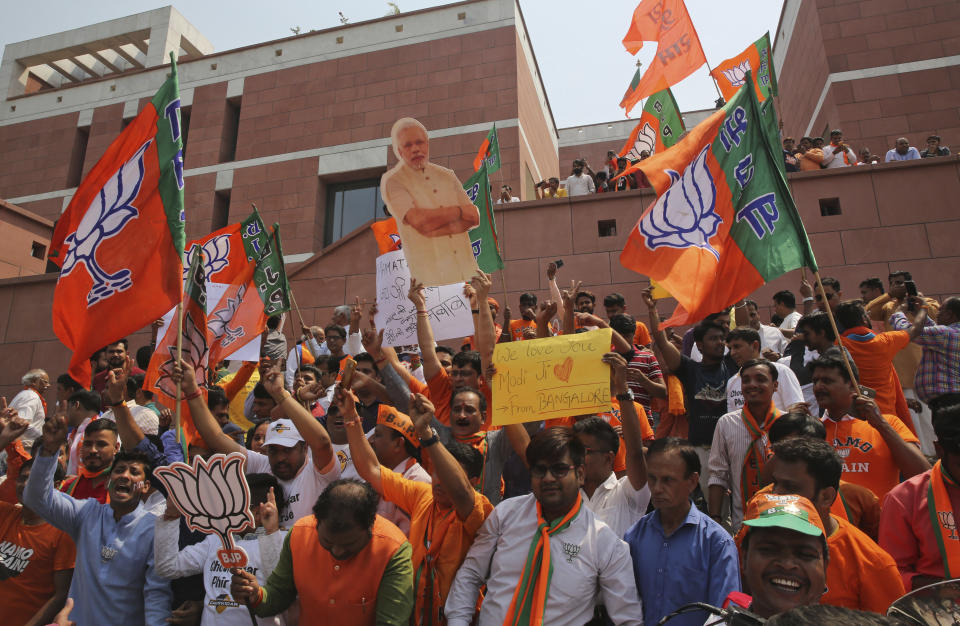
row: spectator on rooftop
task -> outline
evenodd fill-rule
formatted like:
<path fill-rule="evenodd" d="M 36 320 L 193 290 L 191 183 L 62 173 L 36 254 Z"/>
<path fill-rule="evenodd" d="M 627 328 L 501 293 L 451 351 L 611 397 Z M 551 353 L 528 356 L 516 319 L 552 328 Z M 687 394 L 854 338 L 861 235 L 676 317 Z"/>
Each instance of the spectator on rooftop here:
<path fill-rule="evenodd" d="M 546 181 L 542 180 L 536 184 L 535 189 L 538 199 L 566 197 L 567 195 L 567 190 L 559 187 L 560 183 L 559 179 L 556 177 L 551 177 Z"/>
<path fill-rule="evenodd" d="M 794 155 L 796 151 L 794 139 L 791 137 L 784 138 L 782 143 L 783 149 L 783 155 L 785 163 L 786 172 L 795 172 L 800 171 L 799 163 L 798 159 Z"/>
<path fill-rule="evenodd" d="M 639 186 L 637 180 L 633 172 L 619 177 L 615 179 L 612 184 L 612 191 L 620 191 L 636 189 Z M 617 160 L 618 169 L 616 175 L 618 176 L 623 173 L 626 168 L 628 163 L 626 157 L 619 157 Z"/>
<path fill-rule="evenodd" d="M 800 171 L 806 171 L 819 170 L 824 157 L 822 149 L 813 147 L 813 140 L 809 137 L 803 137 L 800 142 L 799 148 L 795 153 Z"/>
<path fill-rule="evenodd" d="M 941 139 L 939 135 L 929 135 L 926 141 L 927 147 L 924 151 L 920 153 L 921 158 L 924 158 L 940 156 L 949 156 L 951 153 L 949 148 L 940 145 Z"/>
<path fill-rule="evenodd" d="M 859 153 L 860 163 L 857 165 L 864 165 L 875 164 L 879 163 L 879 157 L 871 153 L 869 147 L 862 147 Z"/>
<path fill-rule="evenodd" d="M 829 146 L 824 150 L 824 154 L 822 165 L 823 169 L 832 169 L 856 165 L 858 161 L 856 154 L 847 144 L 843 142 L 843 135 L 841 129 L 833 129 L 830 134 L 831 141 Z"/>
<path fill-rule="evenodd" d="M 592 194 L 596 192 L 596 186 L 593 178 L 594 174 L 584 159 L 575 159 L 573 162 L 572 174 L 565 180 L 568 197 L 578 196 Z"/>
<path fill-rule="evenodd" d="M 501 188 L 501 192 L 499 197 L 497 201 L 497 204 L 516 202 L 520 201 L 519 197 L 513 196 L 512 193 L 512 188 L 508 185 L 504 184 Z"/>
<path fill-rule="evenodd" d="M 813 148 L 822 150 L 824 147 L 824 139 L 821 137 L 815 137 L 811 139 Z"/>
<path fill-rule="evenodd" d="M 916 160 L 921 158 L 919 151 L 916 148 L 909 145 L 909 142 L 906 138 L 902 137 L 896 140 L 895 144 L 895 148 L 891 149 L 886 153 L 885 162 L 898 161 Z"/>

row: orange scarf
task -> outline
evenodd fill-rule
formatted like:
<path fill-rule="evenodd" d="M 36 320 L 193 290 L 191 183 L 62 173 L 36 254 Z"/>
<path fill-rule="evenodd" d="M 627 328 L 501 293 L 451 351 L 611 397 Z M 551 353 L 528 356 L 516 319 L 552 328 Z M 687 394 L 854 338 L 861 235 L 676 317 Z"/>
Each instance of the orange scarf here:
<path fill-rule="evenodd" d="M 931 472 L 928 493 L 928 507 L 934 532 L 943 561 L 946 579 L 952 578 L 960 573 L 960 537 L 958 537 L 955 516 L 947 489 L 947 485 L 954 488 L 958 487 L 957 482 L 947 473 L 938 459 Z"/>
<path fill-rule="evenodd" d="M 480 452 L 483 460 L 481 471 L 480 480 L 476 490 L 481 493 L 483 492 L 485 477 L 485 468 L 487 457 L 487 442 L 486 433 L 478 433 L 473 435 L 465 437 L 454 437 L 457 442 L 471 446 Z"/>
<path fill-rule="evenodd" d="M 416 569 L 414 584 L 420 609 L 413 623 L 428 625 L 442 622 L 441 610 L 445 604 L 445 600 L 441 595 L 441 590 L 436 581 L 436 557 L 443 543 L 444 538 L 456 516 L 455 510 L 451 509 L 438 520 L 436 514 L 432 515 L 423 538 L 427 551 L 422 561 Z M 438 522 L 435 528 L 434 522 Z"/>
<path fill-rule="evenodd" d="M 841 154 L 843 155 L 844 163 L 848 166 L 856 164 L 857 161 L 851 162 L 849 155 L 849 148 L 845 146 L 842 146 L 843 148 Z M 836 147 L 842 147 L 838 144 L 831 142 L 831 146 Z"/>
<path fill-rule="evenodd" d="M 741 493 L 743 501 L 743 511 L 747 510 L 747 503 L 760 487 L 759 477 L 767 458 L 766 450 L 767 444 L 766 436 L 770 426 L 779 418 L 780 413 L 771 402 L 762 423 L 758 423 L 746 404 L 742 407 L 742 414 L 743 422 L 751 436 L 751 444 L 744 459 L 743 470 L 741 476 Z"/>
<path fill-rule="evenodd" d="M 831 506 L 830 514 L 835 517 L 846 521 L 850 521 L 849 508 L 845 499 L 841 491 L 838 489 L 838 494 Z"/>
<path fill-rule="evenodd" d="M 523 569 L 505 619 L 504 626 L 535 625 L 542 625 L 553 570 L 550 559 L 549 537 L 566 529 L 573 521 L 581 510 L 582 498 L 578 493 L 576 503 L 566 515 L 550 524 L 543 518 L 541 506 L 537 501 L 538 528 L 531 544 L 526 564 Z"/>

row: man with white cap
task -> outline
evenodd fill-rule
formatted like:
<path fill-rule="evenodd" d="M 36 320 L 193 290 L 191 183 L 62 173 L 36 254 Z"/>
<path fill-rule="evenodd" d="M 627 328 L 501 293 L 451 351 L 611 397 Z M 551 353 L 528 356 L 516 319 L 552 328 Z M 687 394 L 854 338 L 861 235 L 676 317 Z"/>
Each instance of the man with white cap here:
<path fill-rule="evenodd" d="M 289 418 L 274 421 L 269 425 L 261 453 L 246 449 L 224 433 L 208 409 L 198 389 L 192 368 L 183 361 L 174 368 L 173 380 L 179 380 L 184 396 L 188 401 L 195 426 L 209 448 L 217 453 L 243 452 L 247 458 L 246 473 L 271 473 L 278 479 L 286 497 L 286 509 L 280 520 L 281 526 L 289 526 L 302 517 L 309 515 L 318 497 L 330 483 L 338 479 L 340 474 L 329 436 L 323 426 L 283 387 L 283 373 L 278 369 L 271 369 L 264 374 L 263 384 L 276 402 L 278 407 L 282 406 Z"/>

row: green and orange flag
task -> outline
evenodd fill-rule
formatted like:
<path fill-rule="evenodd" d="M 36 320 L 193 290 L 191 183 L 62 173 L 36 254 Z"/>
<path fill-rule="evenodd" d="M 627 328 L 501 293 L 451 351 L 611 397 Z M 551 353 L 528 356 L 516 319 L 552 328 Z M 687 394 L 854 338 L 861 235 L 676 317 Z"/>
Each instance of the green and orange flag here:
<path fill-rule="evenodd" d="M 288 289 L 279 244 L 279 232 L 268 233 L 256 208 L 239 226 L 240 248 L 246 256 L 246 264 L 243 271 L 230 283 L 214 307 L 209 309 L 207 321 L 210 344 L 210 362 L 216 364 L 225 359 L 247 343 L 258 338 L 266 327 L 267 318 L 289 309 L 284 307 L 284 299 Z M 272 275 L 276 276 L 273 284 L 279 285 L 282 292 L 271 302 L 271 294 L 277 289 L 266 280 Z"/>
<path fill-rule="evenodd" d="M 184 244 L 183 164 L 179 88 L 175 59 L 171 53 L 171 75 L 150 102 L 117 137 L 79 185 L 67 209 L 59 219 L 50 246 L 50 259 L 60 267 L 52 311 L 54 333 L 73 353 L 69 367 L 69 375 L 86 386 L 92 374 L 88 358 L 101 347 L 137 331 L 162 316 L 181 300 L 183 275 L 181 257 Z"/>
<path fill-rule="evenodd" d="M 620 258 L 622 266 L 650 277 L 677 299 L 679 306 L 665 325 L 674 326 L 697 322 L 710 313 L 726 309 L 765 283 L 788 271 L 805 266 L 816 272 L 816 262 L 802 223 L 779 165 L 783 157 L 773 151 L 768 124 L 764 120 L 750 79 L 745 89 L 740 89 L 727 104 L 689 132 L 674 148 L 638 163 L 634 168 L 642 170 L 657 192 L 657 201 L 644 212 L 628 239 Z"/>
<path fill-rule="evenodd" d="M 644 105 L 642 114 L 623 147 L 621 149 L 618 156 L 627 158 L 632 164 L 641 160 L 641 152 L 646 151 L 651 155 L 661 152 L 674 144 L 685 130 L 680 110 L 669 87 L 650 96 Z"/>
<path fill-rule="evenodd" d="M 499 246 L 488 174 L 486 167 L 482 166 L 479 170 L 464 183 L 463 187 L 468 196 L 478 209 L 479 213 L 479 224 L 468 232 L 475 258 L 480 269 L 488 273 L 503 269 L 504 265 L 499 250 Z"/>
<path fill-rule="evenodd" d="M 500 169 L 501 164 L 498 138 L 495 123 L 482 143 L 473 162 L 474 172 L 479 171 L 485 163 L 488 174 L 492 174 Z"/>
<path fill-rule="evenodd" d="M 775 70 L 772 61 L 772 49 L 770 41 L 769 31 L 740 54 L 724 61 L 711 71 L 711 75 L 715 80 L 725 100 L 730 100 L 745 83 L 747 72 L 751 72 L 758 100 L 762 102 L 771 97 L 777 95 L 777 83 Z"/>
<path fill-rule="evenodd" d="M 209 360 L 209 337 L 207 325 L 205 264 L 202 250 L 196 248 L 191 251 L 191 263 L 184 286 L 184 295 L 182 303 L 183 314 L 182 325 L 178 328 L 175 315 L 172 323 L 168 325 L 163 337 L 158 343 L 145 374 L 144 387 L 158 394 L 158 401 L 171 408 L 175 407 L 178 385 L 172 378 L 173 368 L 177 361 L 177 335 L 182 332 L 182 350 L 181 357 L 193 370 L 202 395 L 206 398 L 207 375 Z M 181 419 L 178 437 L 185 449 L 191 441 L 201 439 L 194 425 L 187 401 L 181 397 Z"/>

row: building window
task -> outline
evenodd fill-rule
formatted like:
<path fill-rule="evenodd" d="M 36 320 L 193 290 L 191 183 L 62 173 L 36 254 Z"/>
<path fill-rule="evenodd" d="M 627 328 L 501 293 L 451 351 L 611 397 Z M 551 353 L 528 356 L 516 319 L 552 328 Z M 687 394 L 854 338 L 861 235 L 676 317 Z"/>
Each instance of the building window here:
<path fill-rule="evenodd" d="M 227 100 L 225 104 L 225 112 L 221 135 L 221 139 L 218 162 L 222 163 L 235 161 L 241 106 L 241 97 L 235 97 Z"/>
<path fill-rule="evenodd" d="M 46 247 L 43 243 L 34 241 L 32 244 L 32 248 L 31 253 L 32 257 L 43 260 L 45 257 L 46 251 Z"/>
<path fill-rule="evenodd" d="M 326 220 L 324 232 L 324 246 L 329 245 L 349 234 L 369 221 L 382 215 L 383 201 L 380 194 L 380 182 L 378 178 L 327 185 Z"/>
<path fill-rule="evenodd" d="M 615 218 L 610 220 L 599 220 L 597 224 L 598 226 L 598 237 L 615 237 L 617 232 L 616 227 L 616 222 Z"/>
<path fill-rule="evenodd" d="M 212 232 L 218 230 L 227 226 L 229 221 L 229 210 L 230 206 L 231 190 L 215 191 L 211 228 Z"/>
<path fill-rule="evenodd" d="M 831 198 L 823 198 L 819 199 L 820 212 L 822 216 L 832 216 L 841 215 L 842 212 L 839 199 L 840 198 L 835 197 Z"/>

